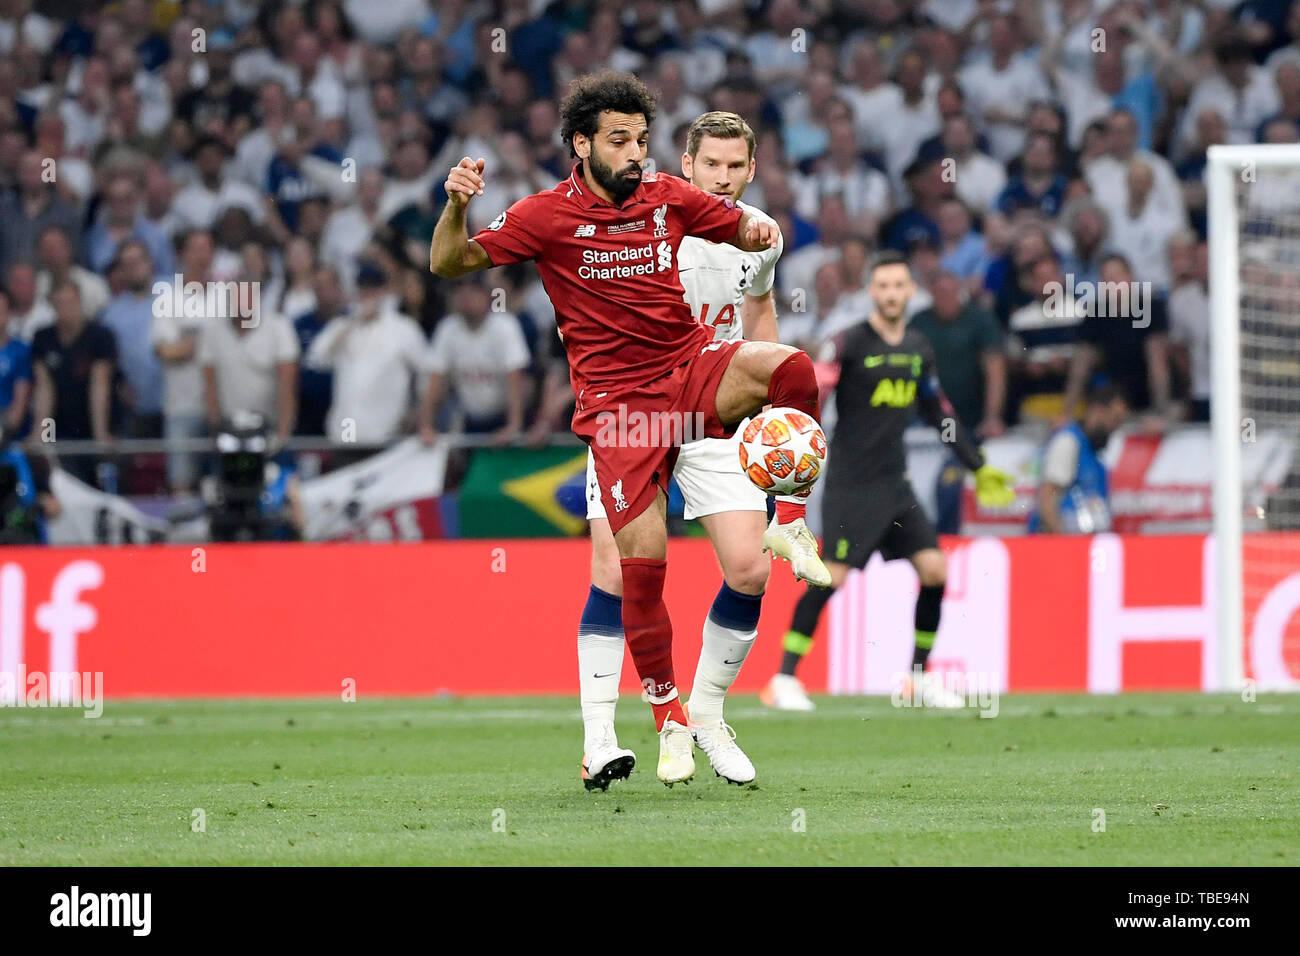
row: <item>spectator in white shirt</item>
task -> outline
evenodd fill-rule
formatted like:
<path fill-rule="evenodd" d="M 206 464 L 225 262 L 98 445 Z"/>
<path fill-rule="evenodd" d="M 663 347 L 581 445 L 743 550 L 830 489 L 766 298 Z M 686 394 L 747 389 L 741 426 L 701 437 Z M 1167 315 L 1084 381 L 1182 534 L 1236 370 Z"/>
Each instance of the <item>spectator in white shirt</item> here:
<path fill-rule="evenodd" d="M 891 207 L 890 185 L 886 176 L 866 163 L 859 153 L 852 121 L 846 118 L 829 123 L 830 149 L 816 164 L 813 178 L 818 196 L 835 194 L 841 197 L 850 216 L 859 221 L 863 230 L 874 233 L 877 224 L 887 216 Z"/>
<path fill-rule="evenodd" d="M 1157 205 L 1154 196 L 1154 176 L 1150 167 L 1143 160 L 1134 159 L 1129 166 L 1127 199 L 1124 205 L 1111 213 L 1111 248 L 1123 254 L 1132 267 L 1132 271 L 1139 280 L 1151 282 L 1157 292 L 1163 294 L 1169 287 L 1167 248 L 1169 238 L 1185 226 L 1184 222 Z"/>
<path fill-rule="evenodd" d="M 174 308 L 155 308 L 150 338 L 155 352 L 163 364 L 163 434 L 166 439 L 189 439 L 201 437 L 204 427 L 202 374 L 196 358 L 198 334 L 205 320 L 202 315 L 187 315 L 183 308 L 178 315 Z M 177 267 L 182 285 L 189 282 L 206 283 L 210 279 L 214 248 L 211 236 L 204 231 L 193 231 L 179 238 L 177 249 Z M 183 494 L 193 490 L 197 473 L 196 456 L 188 452 L 171 452 L 168 457 L 168 478 L 173 492 Z M 175 303 L 169 287 L 164 292 L 169 303 Z"/>
<path fill-rule="evenodd" d="M 41 268 L 36 277 L 36 295 L 41 298 L 48 298 L 51 289 L 65 281 L 71 281 L 78 287 L 84 317 L 89 321 L 97 318 L 108 304 L 111 297 L 108 283 L 100 276 L 74 263 L 72 243 L 66 231 L 58 226 L 51 225 L 42 230 L 38 238 L 37 247 Z"/>
<path fill-rule="evenodd" d="M 1003 162 L 1009 162 L 1021 153 L 1024 147 L 1024 113 L 1027 103 L 1047 97 L 1047 85 L 1036 63 L 1021 53 L 1019 35 L 1014 19 L 1006 14 L 992 17 L 989 29 L 989 58 L 966 67 L 959 73 L 959 81 L 975 114 L 983 123 L 993 156 Z"/>
<path fill-rule="evenodd" d="M 356 201 L 331 213 L 327 222 L 321 244 L 320 257 L 322 262 L 336 268 L 341 275 L 354 275 L 357 268 L 357 258 L 383 222 L 379 215 L 380 198 L 384 189 L 384 175 L 378 168 L 368 167 L 359 172 Z"/>
<path fill-rule="evenodd" d="M 309 368 L 333 371 L 333 400 L 326 417 L 326 435 L 334 440 L 373 444 L 388 442 L 400 434 L 412 403 L 412 391 L 420 376 L 427 343 L 420 328 L 411 318 L 398 311 L 388 291 L 386 278 L 379 266 L 363 260 L 357 276 L 358 303 L 352 313 L 333 318 L 314 339 L 304 361 Z"/>
<path fill-rule="evenodd" d="M 1214 44 L 1214 55 L 1218 69 L 1207 74 L 1194 87 L 1182 117 L 1175 140 L 1175 147 L 1184 149 L 1193 140 L 1195 119 L 1205 107 L 1214 106 L 1229 122 L 1229 138 L 1231 143 L 1250 143 L 1255 141 L 1255 130 L 1264 119 L 1278 112 L 1280 102 L 1272 74 L 1254 64 L 1249 47 L 1237 33 L 1231 31 Z"/>
<path fill-rule="evenodd" d="M 1114 219 L 1126 200 L 1130 162 L 1138 158 L 1153 174 L 1153 202 L 1163 213 L 1181 224 L 1185 221 L 1186 215 L 1180 184 L 1168 160 L 1152 151 L 1138 148 L 1139 129 L 1136 118 L 1128 109 L 1116 108 L 1107 117 L 1108 152 L 1086 164 L 1085 178 L 1096 200 Z"/>
<path fill-rule="evenodd" d="M 296 414 L 297 390 L 297 364 L 301 349 L 294 329 L 284 318 L 259 307 L 251 317 L 241 316 L 236 309 L 231 316 L 210 316 L 204 322 L 198 336 L 197 360 L 202 370 L 207 423 L 214 432 L 237 411 L 259 413 L 278 443 L 283 443 L 292 432 Z"/>
<path fill-rule="evenodd" d="M 900 98 L 896 109 L 888 114 L 876 117 L 876 138 L 881 145 L 896 190 L 901 193 L 904 172 L 916 157 L 918 149 L 923 142 L 940 131 L 941 120 L 934 96 L 927 89 L 927 68 L 925 58 L 915 49 L 904 54 L 899 62 L 896 77 Z"/>
<path fill-rule="evenodd" d="M 5 278 L 5 288 L 9 297 L 9 332 L 29 344 L 36 331 L 54 323 L 54 311 L 47 297 L 37 295 L 36 274 L 32 265 L 24 261 L 17 261 L 10 267 Z"/>
<path fill-rule="evenodd" d="M 210 229 L 221 210 L 231 205 L 239 205 L 247 209 L 255 222 L 259 223 L 264 219 L 262 194 L 250 185 L 225 176 L 223 171 L 227 150 L 221 139 L 207 135 L 196 143 L 190 154 L 197 172 L 196 178 L 176 194 L 172 202 L 172 211 L 176 220 L 175 230 Z"/>
<path fill-rule="evenodd" d="M 954 115 L 945 121 L 941 140 L 944 157 L 953 160 L 954 185 L 957 196 L 973 210 L 982 215 L 990 211 L 1007 181 L 1005 166 L 976 148 L 977 139 L 974 124 L 966 115 Z"/>
<path fill-rule="evenodd" d="M 456 290 L 454 301 L 457 312 L 443 318 L 436 329 L 428 355 L 429 384 L 419 408 L 419 426 L 422 439 L 431 445 L 437 438 L 436 421 L 449 387 L 454 394 L 462 417 L 464 433 L 492 433 L 497 444 L 507 443 L 522 433 L 528 352 L 517 317 L 510 313 L 489 311 L 490 295 L 483 282 L 461 280 Z"/>

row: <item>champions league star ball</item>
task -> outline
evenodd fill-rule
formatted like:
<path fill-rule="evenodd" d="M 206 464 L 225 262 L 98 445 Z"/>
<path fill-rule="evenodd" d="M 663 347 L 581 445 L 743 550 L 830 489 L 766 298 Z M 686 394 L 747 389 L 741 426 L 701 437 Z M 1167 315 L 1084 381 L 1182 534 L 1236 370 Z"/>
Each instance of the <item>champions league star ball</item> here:
<path fill-rule="evenodd" d="M 791 407 L 777 407 L 758 414 L 746 425 L 740 435 L 739 450 L 740 465 L 753 484 L 768 494 L 807 496 L 825 468 L 827 449 L 825 436 L 817 421 L 810 416 Z"/>

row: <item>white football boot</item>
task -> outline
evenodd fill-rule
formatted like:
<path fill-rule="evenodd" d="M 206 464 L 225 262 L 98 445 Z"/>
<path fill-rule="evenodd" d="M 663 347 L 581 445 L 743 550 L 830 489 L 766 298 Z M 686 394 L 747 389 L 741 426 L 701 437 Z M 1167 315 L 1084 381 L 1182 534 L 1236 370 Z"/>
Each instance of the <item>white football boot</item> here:
<path fill-rule="evenodd" d="M 815 705 L 808 696 L 804 687 L 796 676 L 777 673 L 760 694 L 760 700 L 767 706 L 777 710 L 792 711 L 811 711 L 815 709 Z"/>
<path fill-rule="evenodd" d="M 587 742 L 581 769 L 581 778 L 586 789 L 606 791 L 612 782 L 627 779 L 635 765 L 635 754 L 630 750 L 618 746 L 613 725 L 609 723 L 601 726 Z"/>
<path fill-rule="evenodd" d="M 671 719 L 665 721 L 660 735 L 660 751 L 657 769 L 657 776 L 662 782 L 671 787 L 675 783 L 688 781 L 693 777 L 695 770 L 693 751 L 694 747 L 694 739 L 689 728 Z"/>
<path fill-rule="evenodd" d="M 789 560 L 795 577 L 817 587 L 830 587 L 832 578 L 818 553 L 816 540 L 801 517 L 785 524 L 779 524 L 775 515 L 763 535 L 762 548 L 764 553 L 771 551 L 773 555 Z"/>
<path fill-rule="evenodd" d="M 722 719 L 712 723 L 692 725 L 695 742 L 708 757 L 716 775 L 732 783 L 740 785 L 752 782 L 757 774 L 751 761 L 735 742 L 735 731 Z"/>

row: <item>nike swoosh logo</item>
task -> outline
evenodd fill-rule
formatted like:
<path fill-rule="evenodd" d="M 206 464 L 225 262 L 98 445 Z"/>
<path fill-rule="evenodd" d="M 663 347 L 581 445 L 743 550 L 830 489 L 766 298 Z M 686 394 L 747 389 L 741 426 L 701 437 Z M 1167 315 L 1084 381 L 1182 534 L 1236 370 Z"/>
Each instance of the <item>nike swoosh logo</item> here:
<path fill-rule="evenodd" d="M 612 672 L 609 674 L 602 675 L 600 674 L 594 674 L 593 677 L 598 679 L 600 678 L 604 678 L 614 676 L 619 672 Z"/>
<path fill-rule="evenodd" d="M 742 663 L 744 659 L 741 659 L 734 661 L 724 659 L 723 664 L 725 665 Z"/>

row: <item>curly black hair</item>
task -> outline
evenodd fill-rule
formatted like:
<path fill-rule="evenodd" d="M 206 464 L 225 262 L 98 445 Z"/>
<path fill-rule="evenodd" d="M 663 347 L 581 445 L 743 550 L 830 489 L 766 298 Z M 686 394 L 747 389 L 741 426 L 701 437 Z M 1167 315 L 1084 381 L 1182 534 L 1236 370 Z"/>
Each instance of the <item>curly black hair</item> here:
<path fill-rule="evenodd" d="M 571 156 L 577 157 L 573 144 L 573 136 L 578 132 L 590 138 L 597 132 L 600 113 L 606 110 L 619 113 L 644 115 L 648 126 L 654 121 L 658 96 L 650 91 L 635 75 L 606 70 L 600 73 L 579 76 L 572 81 L 560 108 L 561 124 L 561 138 L 568 147 Z"/>

